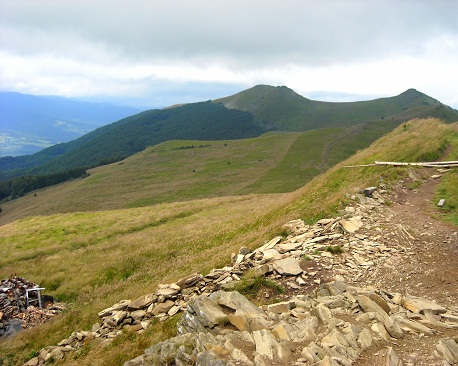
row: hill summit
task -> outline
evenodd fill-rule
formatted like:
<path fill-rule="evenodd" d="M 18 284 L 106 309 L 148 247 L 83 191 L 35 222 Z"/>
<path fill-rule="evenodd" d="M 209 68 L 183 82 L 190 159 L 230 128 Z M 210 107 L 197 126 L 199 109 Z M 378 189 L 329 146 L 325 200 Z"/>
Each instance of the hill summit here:
<path fill-rule="evenodd" d="M 399 122 L 405 121 L 413 118 L 436 117 L 448 122 L 457 121 L 458 112 L 430 97 L 414 89 L 409 89 L 397 96 L 366 101 L 356 102 L 324 102 L 307 99 L 285 86 L 276 87 L 265 85 L 258 85 L 254 87 L 231 96 L 215 100 L 214 102 L 221 103 L 228 108 L 238 109 L 251 113 L 259 123 L 269 129 L 285 131 L 302 131 L 311 129 L 344 126 L 352 125 L 387 119 Z"/>

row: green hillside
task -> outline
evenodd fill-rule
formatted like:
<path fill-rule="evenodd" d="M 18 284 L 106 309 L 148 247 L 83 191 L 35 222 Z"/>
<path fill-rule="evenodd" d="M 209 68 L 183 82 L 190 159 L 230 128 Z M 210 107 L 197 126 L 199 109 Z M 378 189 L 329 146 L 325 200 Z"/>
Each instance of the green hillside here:
<path fill-rule="evenodd" d="M 347 127 L 372 122 L 382 122 L 392 127 L 413 118 L 419 118 L 431 116 L 450 122 L 458 120 L 458 112 L 411 88 L 398 96 L 361 102 L 337 103 L 313 101 L 299 95 L 286 87 L 256 86 L 233 96 L 209 102 L 193 103 L 160 110 L 146 111 L 100 128 L 69 143 L 56 145 L 29 156 L 0 158 L 0 180 L 6 180 L 19 176 L 30 174 L 49 174 L 76 168 L 100 166 L 132 155 L 146 148 L 168 140 L 229 140 L 256 137 L 269 130 L 299 132 L 321 128 Z"/>
<path fill-rule="evenodd" d="M 366 101 L 341 103 L 316 101 L 305 98 L 284 86 L 275 87 L 264 85 L 259 85 L 229 97 L 214 100 L 215 103 L 221 103 L 227 107 L 250 112 L 259 123 L 266 128 L 284 131 L 301 131 L 319 128 L 347 126 L 376 121 L 391 121 L 399 123 L 414 118 L 436 117 L 448 122 L 454 122 L 458 120 L 458 111 L 457 111 L 414 89 L 410 89 L 397 96 Z"/>
<path fill-rule="evenodd" d="M 387 123 L 372 123 L 367 125 L 297 132 L 270 132 L 256 138 L 236 140 L 210 141 L 168 141 L 146 149 L 122 161 L 89 170 L 90 176 L 32 192 L 20 198 L 4 203 L 0 223 L 9 222 L 23 217 L 66 212 L 89 211 L 138 207 L 161 203 L 216 197 L 266 193 L 281 193 L 290 192 L 301 187 L 312 178 L 352 155 L 358 150 L 366 147 L 393 127 Z"/>
<path fill-rule="evenodd" d="M 119 160 L 138 152 L 145 148 L 167 140 L 182 139 L 192 140 L 199 139 L 204 140 L 237 139 L 254 137 L 264 133 L 265 129 L 255 124 L 250 113 L 228 109 L 223 106 L 205 102 L 200 102 L 167 109 L 146 111 L 102 127 L 75 140 L 68 143 L 56 145 L 29 156 L 0 158 L 0 170 L 2 174 L 0 178 L 5 179 L 24 174 L 41 174 L 52 173 L 77 167 L 85 167 L 96 166 Z"/>
<path fill-rule="evenodd" d="M 12 273 L 16 273 L 47 288 L 47 293 L 67 302 L 68 310 L 52 321 L 41 326 L 22 332 L 14 338 L 0 341 L 0 354 L 4 365 L 17 365 L 31 358 L 43 347 L 56 344 L 77 329 L 89 329 L 98 320 L 97 312 L 123 299 L 134 298 L 154 291 L 159 283 L 169 283 L 193 272 L 207 273 L 211 268 L 223 266 L 229 262 L 230 254 L 243 246 L 254 248 L 278 234 L 281 225 L 291 219 L 301 218 L 309 222 L 319 217 L 337 213 L 348 199 L 347 195 L 359 187 L 377 185 L 381 177 L 389 190 L 390 183 L 408 175 L 409 167 L 392 168 L 383 166 L 347 169 L 341 166 L 367 163 L 376 160 L 402 160 L 417 161 L 426 157 L 439 158 L 445 153 L 450 160 L 458 158 L 458 124 L 444 124 L 434 119 L 410 121 L 406 127 L 401 126 L 350 158 L 311 180 L 308 184 L 291 193 L 257 194 L 211 198 L 159 204 L 144 207 L 94 212 L 85 211 L 45 216 L 31 216 L 3 225 L 0 234 L 0 247 L 3 254 L 0 260 L 0 276 L 5 279 Z M 144 351 L 148 346 L 161 340 L 166 327 L 159 322 L 152 325 L 150 330 L 139 335 L 134 332 L 128 332 L 119 337 L 112 345 L 104 347 L 95 341 L 84 347 L 82 352 L 65 357 L 65 365 L 121 365 Z M 455 168 L 444 176 L 446 184 L 441 187 L 441 196 L 449 198 L 456 191 L 454 185 L 458 173 Z M 291 146 L 306 134 L 286 134 Z M 458 217 L 457 206 L 449 206 L 447 215 Z M 172 150 L 179 151 L 198 152 L 199 148 Z M 84 191 L 80 191 L 80 199 L 84 200 Z M 431 210 L 440 210 L 431 204 Z M 178 148 L 178 143 L 169 147 Z"/>

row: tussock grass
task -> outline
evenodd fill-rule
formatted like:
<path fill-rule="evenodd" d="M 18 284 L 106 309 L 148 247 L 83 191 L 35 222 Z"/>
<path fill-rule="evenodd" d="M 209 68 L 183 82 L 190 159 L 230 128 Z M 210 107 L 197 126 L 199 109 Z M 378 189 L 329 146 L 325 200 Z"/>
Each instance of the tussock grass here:
<path fill-rule="evenodd" d="M 458 145 L 452 133 L 456 133 L 457 125 L 444 125 L 434 119 L 408 122 L 410 127 L 404 130 L 402 126 L 345 161 L 330 169 L 327 173 L 316 177 L 307 185 L 291 193 L 221 197 L 160 204 L 145 207 L 93 212 L 64 213 L 56 215 L 27 217 L 2 226 L 0 233 L 0 276 L 4 278 L 16 273 L 47 288 L 46 292 L 68 302 L 68 310 L 48 324 L 23 332 L 14 338 L 0 341 L 0 352 L 4 365 L 19 365 L 43 347 L 55 344 L 75 330 L 88 329 L 97 321 L 97 312 L 123 299 L 132 299 L 155 290 L 159 283 L 169 283 L 193 272 L 205 273 L 230 262 L 230 254 L 243 246 L 253 249 L 276 235 L 284 223 L 291 219 L 303 218 L 307 223 L 338 212 L 347 202 L 346 195 L 366 186 L 376 185 L 381 182 L 389 186 L 391 182 L 408 174 L 408 168 L 370 167 L 348 169 L 341 166 L 368 163 L 377 160 L 415 161 L 427 155 L 432 156 L 445 149 L 454 157 L 458 152 Z M 135 357 L 150 345 L 160 341 L 163 334 L 162 324 L 154 324 L 142 335 L 125 334 L 112 346 L 105 348 L 93 343 L 77 355 L 65 358 L 64 364 L 79 365 L 122 365 L 124 361 Z M 457 174 L 456 170 L 448 173 L 451 177 L 445 188 L 446 195 L 453 195 Z M 173 151 L 190 151 L 199 149 L 181 149 Z M 449 214 L 456 214 L 456 207 Z"/>
<path fill-rule="evenodd" d="M 261 275 L 252 276 L 252 275 L 247 274 L 235 285 L 234 290 L 239 292 L 244 295 L 251 300 L 258 303 L 262 290 L 269 290 L 273 296 L 284 293 L 285 289 L 280 285 L 272 281 Z M 264 297 L 263 302 L 266 301 Z"/>
<path fill-rule="evenodd" d="M 337 245 L 335 246 L 326 246 L 324 250 L 332 254 L 340 254 L 344 253 L 344 249 L 341 246 Z"/>

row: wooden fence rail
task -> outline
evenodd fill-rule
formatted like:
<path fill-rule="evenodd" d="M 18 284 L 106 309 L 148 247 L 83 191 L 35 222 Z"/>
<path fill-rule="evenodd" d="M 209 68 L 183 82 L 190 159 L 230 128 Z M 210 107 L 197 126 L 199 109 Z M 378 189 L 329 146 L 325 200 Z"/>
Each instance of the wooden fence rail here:
<path fill-rule="evenodd" d="M 344 168 L 366 167 L 375 166 L 419 166 L 429 168 L 449 168 L 458 167 L 458 161 L 453 161 L 431 162 L 385 162 L 375 161 L 375 164 L 367 164 L 348 166 L 344 166 Z"/>

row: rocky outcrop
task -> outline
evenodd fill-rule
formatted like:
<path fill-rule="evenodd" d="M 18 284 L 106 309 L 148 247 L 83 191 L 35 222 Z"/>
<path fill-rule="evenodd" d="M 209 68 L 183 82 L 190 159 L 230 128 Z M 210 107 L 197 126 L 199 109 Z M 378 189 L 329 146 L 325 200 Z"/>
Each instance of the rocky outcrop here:
<path fill-rule="evenodd" d="M 401 365 L 402 362 L 391 347 L 383 348 L 394 340 L 414 335 L 423 336 L 433 335 L 436 331 L 421 323 L 425 318 L 398 304 L 399 298 L 403 304 L 407 297 L 375 288 L 359 288 L 337 281 L 324 284 L 308 295 L 295 295 L 288 302 L 257 307 L 238 292 L 216 292 L 209 296 L 201 295 L 190 301 L 178 325 L 178 336 L 152 346 L 142 355 L 124 364 L 128 366 L 179 364 L 186 365 L 196 364 L 203 365 L 350 365 L 367 349 L 382 348 L 374 360 L 374 365 Z M 458 346 L 454 339 L 443 339 L 437 345 L 435 355 L 453 365 L 458 355 Z M 458 329 L 458 324 L 442 320 L 442 326 Z"/>

